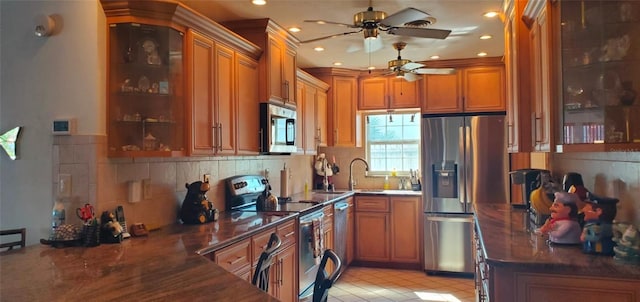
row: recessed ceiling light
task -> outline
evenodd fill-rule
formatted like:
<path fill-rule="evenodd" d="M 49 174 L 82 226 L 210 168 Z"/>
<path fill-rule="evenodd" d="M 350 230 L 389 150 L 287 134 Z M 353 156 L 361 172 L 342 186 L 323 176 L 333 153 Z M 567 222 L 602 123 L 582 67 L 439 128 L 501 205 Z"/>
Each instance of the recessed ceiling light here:
<path fill-rule="evenodd" d="M 375 66 L 370 66 L 366 69 L 371 70 L 375 70 L 376 69 Z"/>
<path fill-rule="evenodd" d="M 266 0 L 252 0 L 252 4 L 257 5 L 266 5 Z"/>
<path fill-rule="evenodd" d="M 487 53 L 485 52 L 479 52 L 477 55 L 477 56 L 482 57 L 487 56 Z"/>
<path fill-rule="evenodd" d="M 481 38 L 479 39 L 484 40 L 490 39 L 493 37 L 490 35 L 483 35 L 479 37 Z"/>
<path fill-rule="evenodd" d="M 498 12 L 492 11 L 488 12 L 482 15 L 488 18 L 493 18 L 497 16 L 498 16 Z"/>
<path fill-rule="evenodd" d="M 433 60 L 438 59 L 441 57 L 438 55 L 434 55 L 429 58 L 431 59 L 435 59 Z"/>
<path fill-rule="evenodd" d="M 320 46 L 318 46 L 314 48 L 315 51 L 320 52 L 325 50 L 324 47 Z"/>
<path fill-rule="evenodd" d="M 334 62 L 333 65 L 336 66 L 341 66 L 342 64 L 342 62 Z"/>
<path fill-rule="evenodd" d="M 291 32 L 299 32 L 302 30 L 298 27 L 290 27 L 289 30 Z"/>

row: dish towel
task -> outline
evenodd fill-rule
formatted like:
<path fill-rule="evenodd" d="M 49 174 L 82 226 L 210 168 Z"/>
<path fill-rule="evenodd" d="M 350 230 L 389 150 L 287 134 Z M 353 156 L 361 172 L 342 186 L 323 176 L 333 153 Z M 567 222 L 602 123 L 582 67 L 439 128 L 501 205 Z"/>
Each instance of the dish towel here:
<path fill-rule="evenodd" d="M 313 256 L 316 264 L 319 264 L 321 260 L 322 254 L 324 250 L 323 233 L 323 218 L 317 218 L 312 220 L 312 238 Z"/>

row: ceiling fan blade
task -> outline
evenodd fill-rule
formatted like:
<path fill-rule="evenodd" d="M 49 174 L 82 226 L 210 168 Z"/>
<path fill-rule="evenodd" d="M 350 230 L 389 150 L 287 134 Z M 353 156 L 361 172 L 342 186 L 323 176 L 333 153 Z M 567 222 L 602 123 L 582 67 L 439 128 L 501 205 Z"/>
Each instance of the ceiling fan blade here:
<path fill-rule="evenodd" d="M 418 75 L 411 72 L 406 72 L 404 75 L 404 79 L 409 82 L 412 82 L 420 79 L 422 77 Z"/>
<path fill-rule="evenodd" d="M 453 68 L 419 68 L 421 69 L 416 69 L 412 70 L 412 73 L 421 74 L 440 74 L 444 75 L 449 74 L 453 74 L 457 71 Z"/>
<path fill-rule="evenodd" d="M 452 30 L 432 29 L 428 28 L 406 27 L 392 27 L 387 31 L 389 34 L 396 35 L 418 37 L 425 38 L 444 39 L 448 37 Z"/>
<path fill-rule="evenodd" d="M 321 20 L 304 20 L 304 22 L 314 23 L 319 24 L 327 24 L 338 25 L 347 27 L 352 28 L 360 28 L 352 24 L 348 24 L 344 23 L 331 21 Z"/>
<path fill-rule="evenodd" d="M 410 63 L 407 63 L 402 66 L 401 67 L 402 70 L 407 71 L 411 71 L 422 67 L 425 66 L 424 64 L 412 62 L 408 62 Z"/>
<path fill-rule="evenodd" d="M 383 40 L 382 38 L 379 34 L 376 39 L 364 39 L 363 41 L 364 45 L 364 49 L 366 53 L 370 53 L 375 52 L 383 48 Z"/>
<path fill-rule="evenodd" d="M 345 32 L 343 33 L 335 34 L 327 36 L 311 39 L 310 40 L 300 41 L 301 44 L 319 41 L 322 40 L 337 37 L 352 34 L 361 32 L 361 30 L 359 31 Z"/>
<path fill-rule="evenodd" d="M 388 16 L 384 19 L 380 21 L 380 24 L 384 26 L 389 27 L 396 25 L 400 25 L 404 24 L 408 22 L 424 19 L 431 16 L 429 14 L 420 10 L 413 8 L 409 7 Z"/>

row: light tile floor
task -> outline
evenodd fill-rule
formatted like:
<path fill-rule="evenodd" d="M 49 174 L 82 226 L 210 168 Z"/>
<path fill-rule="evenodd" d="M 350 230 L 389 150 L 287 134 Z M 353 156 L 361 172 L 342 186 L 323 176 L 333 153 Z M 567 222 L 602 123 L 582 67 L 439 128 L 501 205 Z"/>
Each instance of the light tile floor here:
<path fill-rule="evenodd" d="M 329 291 L 330 296 L 328 301 L 340 302 L 373 301 L 379 302 L 386 301 L 444 302 L 475 302 L 474 280 L 469 277 L 447 276 L 438 275 L 431 276 L 422 271 L 355 267 L 349 267 Z"/>

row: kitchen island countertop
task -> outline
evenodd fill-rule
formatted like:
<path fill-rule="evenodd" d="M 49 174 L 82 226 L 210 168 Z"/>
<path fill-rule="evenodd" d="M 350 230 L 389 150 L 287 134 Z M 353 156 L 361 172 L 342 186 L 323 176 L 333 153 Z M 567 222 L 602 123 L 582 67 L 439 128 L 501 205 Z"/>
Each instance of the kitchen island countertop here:
<path fill-rule="evenodd" d="M 218 221 L 200 225 L 167 225 L 156 231 L 150 232 L 148 236 L 126 239 L 120 244 L 102 244 L 96 247 L 70 247 L 57 249 L 49 246 L 37 245 L 2 253 L 0 257 L 0 301 L 119 301 L 124 300 L 153 301 L 278 301 L 254 286 L 196 253 L 205 247 L 212 250 L 228 245 L 274 225 L 295 218 L 298 214 L 274 215 L 263 213 L 231 213 L 223 212 Z"/>
<path fill-rule="evenodd" d="M 610 256 L 586 254 L 581 252 L 581 245 L 556 245 L 547 243 L 546 237 L 534 233 L 535 226 L 530 223 L 525 209 L 515 209 L 508 205 L 475 205 L 476 220 L 480 239 L 486 255 L 486 260 L 488 264 L 496 266 L 522 266 L 553 271 L 602 277 L 618 277 L 636 279 L 640 280 L 640 266 L 617 262 Z"/>

